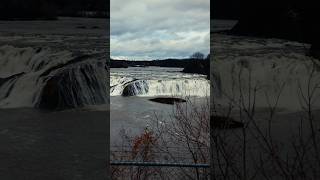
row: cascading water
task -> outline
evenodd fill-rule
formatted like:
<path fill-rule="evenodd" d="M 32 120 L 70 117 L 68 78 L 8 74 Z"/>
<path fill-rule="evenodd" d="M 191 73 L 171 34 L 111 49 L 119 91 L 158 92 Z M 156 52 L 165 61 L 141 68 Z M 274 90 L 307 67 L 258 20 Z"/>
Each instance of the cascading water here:
<path fill-rule="evenodd" d="M 212 97 L 217 104 L 228 106 L 232 103 L 238 103 L 240 100 L 245 106 L 253 105 L 260 108 L 269 108 L 276 104 L 278 109 L 285 109 L 294 111 L 299 110 L 304 106 L 308 93 L 313 95 L 312 104 L 313 108 L 319 108 L 320 104 L 318 100 L 320 93 L 319 89 L 320 79 L 320 65 L 319 61 L 310 57 L 306 56 L 306 44 L 277 39 L 266 39 L 242 37 L 218 34 L 213 34 L 216 41 L 212 43 L 215 50 L 215 61 L 212 62 L 211 71 L 212 87 L 213 85 Z M 240 104 L 234 104 L 235 107 Z"/>
<path fill-rule="evenodd" d="M 189 74 L 181 73 L 181 68 L 163 68 L 151 67 L 147 68 L 143 67 L 141 68 L 133 68 L 123 69 L 111 71 L 110 82 L 111 89 L 110 90 L 110 95 L 113 96 L 174 96 L 186 97 L 184 96 L 197 96 L 202 97 L 210 95 L 210 85 L 209 81 L 203 75 Z"/>
<path fill-rule="evenodd" d="M 88 105 L 103 104 L 108 102 L 108 97 L 106 93 L 107 84 L 106 80 L 108 73 L 105 67 L 105 62 L 106 56 L 102 54 L 88 55 L 77 54 L 67 51 L 54 51 L 48 48 L 44 49 L 24 48 L 18 48 L 11 46 L 2 46 L 0 49 L 0 108 L 30 107 L 34 107 L 56 109 Z"/>

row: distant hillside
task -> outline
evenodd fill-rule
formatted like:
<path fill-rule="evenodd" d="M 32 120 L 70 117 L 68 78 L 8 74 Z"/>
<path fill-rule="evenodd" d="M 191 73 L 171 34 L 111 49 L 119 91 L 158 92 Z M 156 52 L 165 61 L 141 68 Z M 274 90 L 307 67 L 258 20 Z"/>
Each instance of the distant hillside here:
<path fill-rule="evenodd" d="M 214 0 L 216 1 L 211 1 L 212 6 L 211 7 L 211 19 L 233 19 L 237 20 L 240 16 L 241 10 L 239 7 L 240 7 L 242 1 L 236 0 Z"/>
<path fill-rule="evenodd" d="M 220 5 L 220 8 L 226 11 L 219 14 L 225 17 L 233 17 L 237 15 L 238 22 L 231 31 L 230 34 L 241 35 L 256 36 L 271 38 L 278 38 L 304 42 L 312 44 L 312 47 L 309 54 L 317 58 L 320 58 L 320 26 L 318 22 L 318 13 L 319 5 L 315 2 L 292 0 L 284 0 L 280 1 L 274 0 L 262 0 L 258 1 L 254 0 L 244 0 L 240 3 L 233 0 L 226 0 L 232 4 L 228 5 L 231 7 L 238 6 L 235 12 L 227 6 Z M 224 0 L 217 0 L 216 5 L 223 4 Z"/>
<path fill-rule="evenodd" d="M 93 0 L 95 1 L 89 0 L 0 0 L 0 20 L 52 20 L 57 19 L 58 16 L 78 16 L 101 17 L 107 17 L 110 15 L 106 12 L 109 12 L 109 3 L 104 0 Z"/>
<path fill-rule="evenodd" d="M 210 63 L 209 59 L 168 59 L 162 60 L 142 61 L 137 61 L 117 60 L 113 60 L 111 59 L 110 63 L 110 67 L 113 68 L 125 68 L 139 66 L 143 67 L 148 66 L 170 67 L 173 67 L 184 68 L 182 72 L 189 73 L 194 73 L 206 75 L 209 80 L 210 65 Z"/>

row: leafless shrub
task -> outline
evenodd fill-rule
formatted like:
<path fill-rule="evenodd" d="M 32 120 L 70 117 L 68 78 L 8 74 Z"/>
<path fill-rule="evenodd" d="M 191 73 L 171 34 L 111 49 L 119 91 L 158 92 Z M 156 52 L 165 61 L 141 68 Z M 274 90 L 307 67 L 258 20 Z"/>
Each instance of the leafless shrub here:
<path fill-rule="evenodd" d="M 252 76 L 250 68 L 242 66 L 238 71 L 232 72 L 233 79 L 232 86 L 232 90 L 230 94 L 225 94 L 221 92 L 229 101 L 228 105 L 223 107 L 218 104 L 214 96 L 212 97 L 211 112 L 214 115 L 230 117 L 231 116 L 244 123 L 244 128 L 233 130 L 217 130 L 211 131 L 211 156 L 212 179 L 320 179 L 320 173 L 319 152 L 318 148 L 319 136 L 315 124 L 316 119 L 313 114 L 313 104 L 319 96 L 316 91 L 320 86 L 320 81 L 315 77 L 317 66 L 318 65 L 314 64 L 307 80 L 307 89 L 305 93 L 300 82 L 298 84 L 298 97 L 301 103 L 300 122 L 295 132 L 289 135 L 284 132 L 279 134 L 289 137 L 285 142 L 279 140 L 275 133 L 277 116 L 278 103 L 281 99 L 283 90 L 286 86 L 285 82 L 279 83 L 279 87 L 277 93 L 271 96 L 267 91 L 263 92 L 264 97 L 258 96 L 258 92 L 265 91 L 259 85 L 251 80 Z M 256 103 L 259 98 L 265 98 L 268 105 L 266 112 L 268 112 L 267 116 L 257 116 L 257 110 Z M 248 81 L 242 81 L 245 77 Z M 216 121 L 213 117 L 212 121 Z M 309 127 L 305 127 L 307 123 Z"/>
<path fill-rule="evenodd" d="M 125 142 L 122 147 L 126 147 L 127 151 L 125 160 L 127 160 L 142 162 L 160 162 L 175 163 L 198 164 L 205 164 L 209 163 L 209 130 L 209 100 L 207 99 L 205 103 L 196 103 L 188 97 L 187 103 L 179 103 L 175 104 L 171 115 L 167 118 L 156 112 L 155 112 L 148 128 L 140 135 L 133 137 L 122 132 L 122 141 Z M 141 167 L 112 167 L 112 173 L 113 179 L 123 179 L 123 175 L 127 177 L 129 176 L 133 179 L 209 179 L 209 169 L 194 167 Z M 125 149 L 118 148 L 118 152 L 113 153 L 113 157 L 110 159 L 124 160 L 119 152 L 125 152 Z"/>

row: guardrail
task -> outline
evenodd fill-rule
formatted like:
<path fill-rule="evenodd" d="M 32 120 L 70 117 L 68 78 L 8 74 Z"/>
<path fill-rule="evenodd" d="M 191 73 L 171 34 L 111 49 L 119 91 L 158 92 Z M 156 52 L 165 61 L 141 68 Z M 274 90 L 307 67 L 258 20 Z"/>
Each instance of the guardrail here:
<path fill-rule="evenodd" d="M 111 166 L 141 166 L 162 167 L 181 167 L 198 168 L 208 168 L 211 166 L 208 164 L 198 164 L 180 163 L 170 163 L 152 162 L 144 162 L 126 161 L 113 161 L 109 164 L 111 164 Z"/>

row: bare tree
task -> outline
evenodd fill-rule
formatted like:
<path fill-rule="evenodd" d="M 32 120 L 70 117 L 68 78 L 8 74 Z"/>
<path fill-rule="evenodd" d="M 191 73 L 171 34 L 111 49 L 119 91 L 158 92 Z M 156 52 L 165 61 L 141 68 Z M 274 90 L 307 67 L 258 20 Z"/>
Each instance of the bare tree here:
<path fill-rule="evenodd" d="M 141 134 L 137 136 L 128 135 L 123 129 L 121 139 L 125 145 L 121 145 L 114 151 L 112 151 L 112 159 L 121 160 L 145 162 L 164 162 L 179 163 L 183 162 L 193 164 L 209 164 L 209 149 L 210 143 L 209 133 L 210 103 L 208 98 L 202 103 L 196 103 L 186 97 L 187 101 L 186 103 L 178 103 L 174 105 L 172 113 L 168 119 L 168 117 L 164 117 L 159 113 L 155 112 L 153 117 L 150 122 L 149 127 Z M 130 167 L 112 167 L 112 178 L 121 180 L 127 177 L 138 180 L 143 179 L 179 179 L 202 180 L 209 179 L 209 169 L 194 167 L 183 168 L 181 167 Z"/>
<path fill-rule="evenodd" d="M 300 117 L 294 120 L 291 119 L 291 123 L 297 123 L 293 127 L 293 131 L 282 131 L 279 120 L 285 118 L 280 112 L 279 102 L 281 101 L 284 94 L 283 90 L 288 87 L 286 81 L 279 79 L 279 89 L 273 94 L 265 89 L 257 82 L 253 81 L 252 76 L 252 71 L 243 61 L 237 70 L 232 69 L 232 87 L 230 92 L 221 92 L 228 102 L 225 106 L 221 106 L 214 96 L 211 106 L 213 115 L 217 116 L 234 117 L 245 125 L 240 129 L 215 129 L 211 130 L 211 156 L 212 172 L 211 177 L 214 179 L 313 179 L 319 179 L 320 175 L 320 159 L 318 143 L 319 143 L 319 135 L 316 131 L 319 124 L 316 119 L 313 105 L 320 93 L 316 90 L 320 87 L 319 77 L 316 71 L 317 67 L 314 63 L 309 61 L 309 66 L 312 70 L 305 82 L 307 82 L 304 89 L 301 81 L 297 79 L 297 98 L 299 98 L 301 105 L 301 110 L 297 113 Z M 260 116 L 256 103 L 266 98 L 267 106 L 265 110 L 266 116 Z M 288 137 L 282 139 L 278 136 L 277 132 L 287 136 Z"/>
<path fill-rule="evenodd" d="M 190 57 L 192 59 L 197 59 L 201 60 L 204 59 L 205 55 L 203 53 L 199 52 L 197 52 L 193 53 Z"/>

